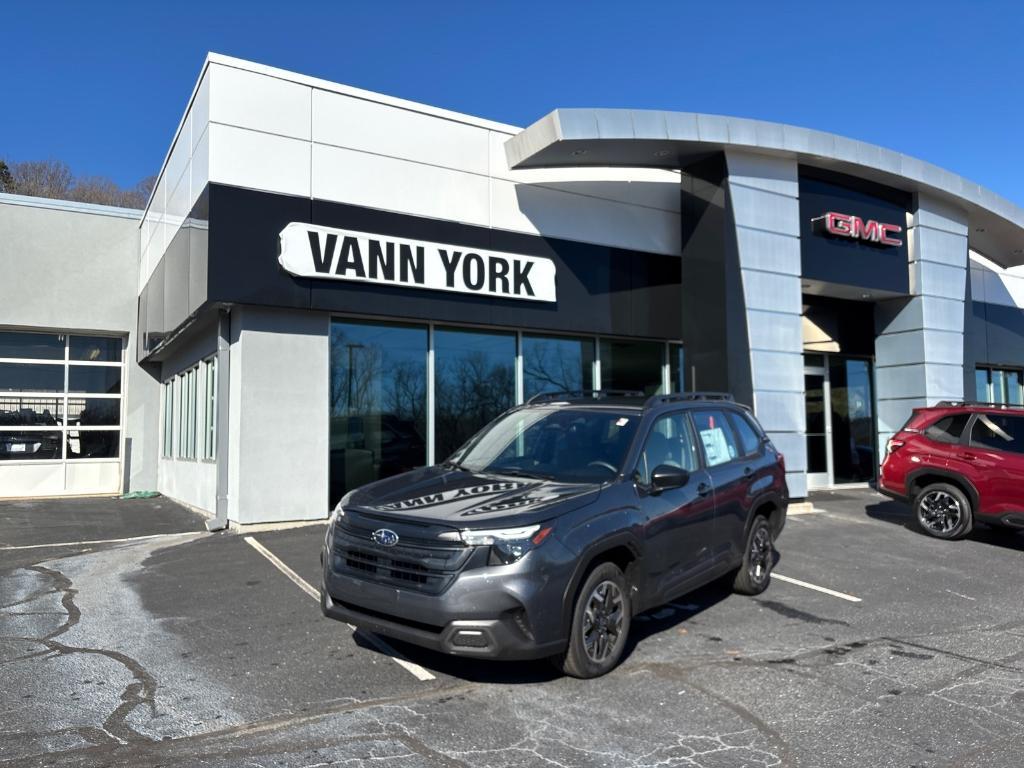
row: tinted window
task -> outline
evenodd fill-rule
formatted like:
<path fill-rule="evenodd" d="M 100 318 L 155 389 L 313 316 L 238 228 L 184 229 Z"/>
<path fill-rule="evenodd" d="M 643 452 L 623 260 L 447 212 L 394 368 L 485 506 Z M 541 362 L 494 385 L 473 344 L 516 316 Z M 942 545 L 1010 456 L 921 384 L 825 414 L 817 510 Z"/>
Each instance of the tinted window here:
<path fill-rule="evenodd" d="M 68 376 L 68 392 L 75 392 L 105 394 L 116 394 L 121 392 L 121 366 L 82 366 L 70 365 Z"/>
<path fill-rule="evenodd" d="M 439 459 L 449 455 L 479 430 L 514 404 L 516 343 L 514 335 L 438 328 L 434 335 L 435 381 L 435 456 Z"/>
<path fill-rule="evenodd" d="M 119 454 L 120 438 L 120 432 L 116 430 L 97 430 L 81 431 L 73 430 L 68 432 L 67 456 L 68 460 L 94 458 L 117 458 Z"/>
<path fill-rule="evenodd" d="M 22 333 L 21 332 L 0 332 L 0 358 L 13 358 L 59 360 L 64 360 L 64 337 L 56 334 Z"/>
<path fill-rule="evenodd" d="M 622 341 L 602 339 L 600 343 L 601 375 L 601 387 L 605 389 L 642 390 L 649 396 L 661 391 L 664 344 L 660 342 L 634 341 Z"/>
<path fill-rule="evenodd" d="M 522 344 L 523 372 L 523 392 L 525 400 L 541 392 L 568 391 L 593 389 L 593 369 L 595 342 L 591 339 L 580 339 L 528 336 L 523 335 Z"/>
<path fill-rule="evenodd" d="M 77 336 L 71 336 L 69 342 L 69 355 L 71 360 L 121 362 L 122 341 L 118 338 Z"/>
<path fill-rule="evenodd" d="M 978 416 L 972 429 L 971 442 L 975 445 L 1005 451 L 1024 453 L 1024 417 L 999 414 L 987 414 L 983 413 Z"/>
<path fill-rule="evenodd" d="M 15 392 L 64 392 L 64 364 L 0 363 L 0 391 Z"/>
<path fill-rule="evenodd" d="M 476 472 L 551 478 L 563 482 L 602 482 L 612 479 L 620 469 L 640 418 L 637 414 L 602 410 L 530 408 L 509 413 L 489 426 L 451 458 L 464 468 Z"/>
<path fill-rule="evenodd" d="M 734 459 L 739 455 L 732 432 L 729 428 L 726 417 L 724 412 L 717 410 L 712 411 L 694 411 L 693 417 L 699 437 L 709 467 L 715 466 L 726 463 Z"/>
<path fill-rule="evenodd" d="M 27 431 L 28 432 L 0 432 L 0 460 L 53 460 L 62 458 L 62 432 L 56 432 Z"/>
<path fill-rule="evenodd" d="M 0 427 L 9 426 L 58 426 L 62 420 L 64 405 L 64 397 L 60 396 L 43 397 L 33 396 L 0 397 Z"/>
<path fill-rule="evenodd" d="M 929 438 L 938 442 L 954 444 L 958 442 L 971 415 L 967 413 L 944 417 L 924 430 L 924 434 Z"/>
<path fill-rule="evenodd" d="M 427 328 L 373 323 L 334 321 L 331 325 L 330 350 L 330 418 L 329 491 L 331 503 L 337 502 L 347 491 L 371 481 L 390 476 L 426 464 Z"/>
<path fill-rule="evenodd" d="M 697 450 L 689 424 L 684 413 L 661 416 L 653 425 L 645 443 L 639 461 L 637 470 L 641 484 L 649 484 L 652 471 L 658 466 L 663 465 L 682 468 L 692 472 L 698 469 Z"/>
<path fill-rule="evenodd" d="M 761 437 L 756 431 L 745 415 L 737 413 L 730 412 L 729 417 L 732 424 L 739 439 L 743 456 L 750 456 L 756 454 L 760 451 L 762 443 Z"/>

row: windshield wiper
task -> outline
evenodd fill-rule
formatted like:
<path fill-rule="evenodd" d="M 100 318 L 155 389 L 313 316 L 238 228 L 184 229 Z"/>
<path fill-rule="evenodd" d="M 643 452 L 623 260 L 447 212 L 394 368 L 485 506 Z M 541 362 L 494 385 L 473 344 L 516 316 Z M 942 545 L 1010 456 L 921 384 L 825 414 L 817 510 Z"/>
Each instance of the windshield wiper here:
<path fill-rule="evenodd" d="M 467 472 L 470 471 L 464 467 L 460 463 L 450 460 L 446 460 L 439 465 L 443 468 L 456 470 L 460 471 Z"/>
<path fill-rule="evenodd" d="M 489 467 L 486 471 L 492 474 L 497 474 L 507 476 L 521 477 L 534 479 L 555 480 L 554 475 L 527 471 L 522 469 L 516 468 Z"/>

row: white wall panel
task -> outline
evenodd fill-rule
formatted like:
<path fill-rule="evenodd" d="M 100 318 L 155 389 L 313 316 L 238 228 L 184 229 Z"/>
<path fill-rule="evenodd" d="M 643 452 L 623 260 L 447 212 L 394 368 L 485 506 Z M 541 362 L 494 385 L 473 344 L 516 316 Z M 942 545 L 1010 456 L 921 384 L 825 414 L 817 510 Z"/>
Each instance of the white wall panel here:
<path fill-rule="evenodd" d="M 161 494 L 192 507 L 206 512 L 212 515 L 216 510 L 216 464 L 212 462 L 161 458 L 159 462 L 158 489 Z"/>
<path fill-rule="evenodd" d="M 557 191 L 543 186 L 517 184 L 499 179 L 491 179 L 491 226 L 499 229 L 575 240 L 579 241 L 667 254 L 678 255 L 682 246 L 678 214 Z"/>
<path fill-rule="evenodd" d="M 206 186 L 209 180 L 209 135 L 208 126 L 204 126 L 203 132 L 194 149 L 190 165 L 190 209 Z"/>
<path fill-rule="evenodd" d="M 313 142 L 380 154 L 480 174 L 488 173 L 488 131 L 485 129 L 340 94 L 317 90 L 313 94 Z"/>
<path fill-rule="evenodd" d="M 39 464 L 14 464 L 5 462 L 0 468 L 0 498 L 16 498 L 38 496 L 58 496 L 64 494 L 65 482 L 65 472 L 63 463 Z"/>
<path fill-rule="evenodd" d="M 799 238 L 799 204 L 796 198 L 755 189 L 745 186 L 730 184 L 730 188 L 736 225 L 786 234 Z"/>
<path fill-rule="evenodd" d="M 736 230 L 739 250 L 744 268 L 761 270 L 770 272 L 800 276 L 801 272 L 801 255 L 799 238 L 786 235 L 738 226 Z"/>
<path fill-rule="evenodd" d="M 209 181 L 242 187 L 307 197 L 310 195 L 310 143 L 299 140 L 212 123 L 209 127 Z"/>
<path fill-rule="evenodd" d="M 316 198 L 484 226 L 488 225 L 488 179 L 483 176 L 314 143 L 312 195 Z"/>
<path fill-rule="evenodd" d="M 210 82 L 209 121 L 288 137 L 307 140 L 311 139 L 311 97 L 312 89 L 308 86 L 219 64 L 211 64 L 208 71 Z"/>
<path fill-rule="evenodd" d="M 191 142 L 193 150 L 197 147 L 209 121 L 210 107 L 210 78 L 208 70 L 204 75 L 196 91 L 190 110 L 189 119 L 191 126 Z"/>

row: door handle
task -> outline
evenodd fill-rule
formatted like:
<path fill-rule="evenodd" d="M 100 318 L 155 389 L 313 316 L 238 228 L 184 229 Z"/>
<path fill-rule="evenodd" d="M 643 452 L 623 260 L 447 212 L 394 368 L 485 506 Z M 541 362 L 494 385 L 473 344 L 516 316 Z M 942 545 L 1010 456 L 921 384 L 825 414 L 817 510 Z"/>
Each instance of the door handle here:
<path fill-rule="evenodd" d="M 956 455 L 959 458 L 968 461 L 975 461 L 977 457 L 973 454 L 969 453 L 960 453 Z"/>
<path fill-rule="evenodd" d="M 697 487 L 697 494 L 702 497 L 704 497 L 711 493 L 712 489 L 711 485 L 705 482 L 701 482 Z"/>
<path fill-rule="evenodd" d="M 750 477 L 753 473 L 753 469 L 748 466 L 743 469 L 743 476 L 746 477 Z"/>

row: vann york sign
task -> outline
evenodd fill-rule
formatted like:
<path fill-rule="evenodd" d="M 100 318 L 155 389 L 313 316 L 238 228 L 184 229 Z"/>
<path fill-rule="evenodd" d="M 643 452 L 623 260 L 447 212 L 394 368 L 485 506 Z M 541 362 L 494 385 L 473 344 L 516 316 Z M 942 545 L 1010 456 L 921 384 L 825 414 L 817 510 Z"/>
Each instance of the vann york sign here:
<path fill-rule="evenodd" d="M 891 235 L 901 233 L 903 228 L 899 225 L 883 223 L 872 220 L 864 220 L 856 216 L 835 212 L 827 212 L 821 216 L 812 219 L 814 230 L 832 236 L 864 241 L 884 246 L 900 246 L 904 241 Z"/>
<path fill-rule="evenodd" d="M 279 263 L 287 272 L 301 277 L 361 282 L 525 300 L 556 302 L 556 270 L 554 262 L 547 258 L 511 254 L 372 234 L 292 222 L 281 231 Z"/>

